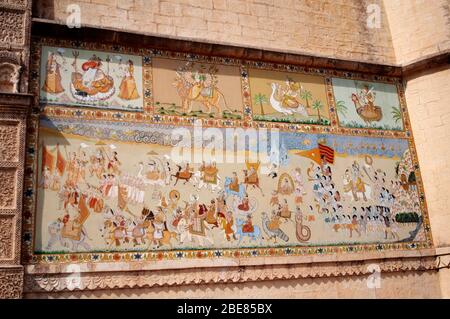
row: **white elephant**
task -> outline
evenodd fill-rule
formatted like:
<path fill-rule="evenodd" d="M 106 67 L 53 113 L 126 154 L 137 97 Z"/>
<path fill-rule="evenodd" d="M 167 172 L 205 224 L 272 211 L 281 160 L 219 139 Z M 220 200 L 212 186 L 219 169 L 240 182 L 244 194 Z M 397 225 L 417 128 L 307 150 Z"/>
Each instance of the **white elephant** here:
<path fill-rule="evenodd" d="M 62 237 L 61 234 L 62 227 L 62 223 L 58 221 L 54 221 L 48 225 L 48 230 L 50 238 L 46 247 L 46 250 L 51 250 L 55 244 L 60 243 L 64 247 L 68 248 L 70 251 L 77 252 L 80 246 L 88 252 L 91 248 L 89 244 L 84 241 L 88 238 L 87 233 L 84 227 L 82 227 L 81 232 L 80 240 L 76 240 L 68 238 Z"/>

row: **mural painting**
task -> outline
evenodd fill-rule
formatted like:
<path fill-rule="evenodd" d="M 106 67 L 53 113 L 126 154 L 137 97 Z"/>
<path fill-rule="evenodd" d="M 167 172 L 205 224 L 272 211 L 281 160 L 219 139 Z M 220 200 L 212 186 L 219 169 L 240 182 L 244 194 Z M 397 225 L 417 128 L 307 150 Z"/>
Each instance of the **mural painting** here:
<path fill-rule="evenodd" d="M 383 77 L 361 80 L 363 75 L 279 65 L 154 50 L 118 48 L 81 43 L 74 49 L 68 41 L 43 41 L 33 47 L 33 70 L 40 74 L 39 80 L 31 84 L 31 90 L 40 96 L 40 113 L 30 116 L 27 170 L 39 172 L 37 177 L 25 176 L 24 255 L 31 262 L 48 262 L 76 260 L 105 261 L 177 258 L 296 255 L 429 247 L 431 243 L 426 206 L 412 137 L 403 100 L 399 99 L 397 88 L 401 89 L 396 79 Z M 177 158 L 176 151 L 182 142 L 191 147 L 187 157 Z M 175 131 L 189 132 L 190 139 L 180 141 Z M 198 124 L 206 126 L 197 131 Z M 228 148 L 230 135 L 232 148 Z"/>
<path fill-rule="evenodd" d="M 242 119 L 243 115 L 243 106 L 241 92 L 240 70 L 238 66 L 225 65 L 204 63 L 196 61 L 168 59 L 160 58 L 153 58 L 152 62 L 153 72 L 153 78 L 158 80 L 153 82 L 154 100 L 154 107 L 157 114 L 187 116 L 202 118 Z"/>
<path fill-rule="evenodd" d="M 250 69 L 249 74 L 253 119 L 260 121 L 313 124 L 330 125 L 330 120 L 326 92 L 325 81 L 324 77 L 290 72 L 272 71 L 261 69 Z"/>
<path fill-rule="evenodd" d="M 40 97 L 41 103 L 74 106 L 82 106 L 135 111 L 143 111 L 142 57 L 129 55 L 58 47 L 42 46 Z"/>
<path fill-rule="evenodd" d="M 260 152 L 259 142 L 251 142 L 233 152 L 246 154 L 246 160 L 242 162 L 223 162 L 213 157 L 196 162 L 174 160 L 172 150 L 176 142 L 171 134 L 175 127 L 155 124 L 140 124 L 126 125 L 122 123 L 55 119 L 42 119 L 39 141 L 41 148 L 38 163 L 39 169 L 35 249 L 38 253 L 200 249 L 280 247 L 409 242 L 425 240 L 422 211 L 408 141 L 403 139 L 362 137 L 292 132 L 280 132 L 278 143 L 273 145 L 269 137 L 258 140 L 268 140 L 268 151 Z"/>
<path fill-rule="evenodd" d="M 337 113 L 340 126 L 354 128 L 365 128 L 403 131 L 403 123 L 399 99 L 396 86 L 392 84 L 378 83 L 374 82 L 353 80 L 337 78 L 333 78 L 332 81 Z"/>

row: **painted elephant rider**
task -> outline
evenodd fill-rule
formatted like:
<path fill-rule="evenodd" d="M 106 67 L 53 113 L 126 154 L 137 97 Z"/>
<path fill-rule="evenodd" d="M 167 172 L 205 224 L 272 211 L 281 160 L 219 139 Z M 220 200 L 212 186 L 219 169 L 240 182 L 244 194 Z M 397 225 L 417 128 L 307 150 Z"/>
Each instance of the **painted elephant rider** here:
<path fill-rule="evenodd" d="M 367 200 L 365 193 L 365 183 L 363 182 L 360 170 L 359 165 L 355 160 L 352 166 L 351 178 L 352 182 L 352 194 L 353 196 L 355 201 L 358 201 L 358 198 L 357 193 L 362 193 L 364 201 L 368 201 Z"/>
<path fill-rule="evenodd" d="M 201 165 L 200 170 L 202 173 L 202 178 L 204 182 L 208 183 L 217 184 L 217 176 L 218 170 L 216 166 L 216 164 L 214 161 L 211 165 L 207 165 L 203 162 L 202 167 Z"/>
<path fill-rule="evenodd" d="M 204 97 L 212 97 L 214 88 L 213 84 L 211 80 L 208 81 L 207 76 L 203 73 L 196 71 L 192 76 L 192 77 L 194 81 L 192 89 L 192 99 L 197 99 L 200 95 Z"/>
<path fill-rule="evenodd" d="M 235 192 L 239 192 L 239 184 L 238 177 L 236 172 L 233 172 L 232 174 L 231 183 L 229 184 L 229 188 L 230 190 Z"/>
<path fill-rule="evenodd" d="M 301 87 L 299 83 L 295 82 L 293 79 L 289 78 L 286 81 L 286 85 L 284 90 L 283 95 L 282 103 L 283 107 L 297 108 L 299 106 L 300 102 L 300 97 L 299 95 Z"/>
<path fill-rule="evenodd" d="M 254 231 L 254 227 L 253 225 L 252 218 L 251 214 L 248 214 L 247 217 L 245 224 L 242 227 L 242 232 L 247 233 L 253 233 Z"/>

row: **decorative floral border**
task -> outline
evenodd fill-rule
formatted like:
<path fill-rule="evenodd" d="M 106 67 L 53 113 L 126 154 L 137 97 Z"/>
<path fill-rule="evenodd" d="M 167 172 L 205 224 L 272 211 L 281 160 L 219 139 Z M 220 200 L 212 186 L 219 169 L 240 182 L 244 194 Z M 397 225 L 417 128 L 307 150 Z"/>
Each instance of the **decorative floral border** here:
<path fill-rule="evenodd" d="M 30 74 L 30 91 L 35 94 L 32 111 L 28 121 L 25 170 L 22 254 L 25 264 L 51 264 L 81 262 L 96 263 L 100 262 L 172 260 L 186 258 L 236 258 L 314 255 L 349 253 L 365 253 L 382 252 L 388 250 L 412 250 L 432 248 L 433 246 L 428 214 L 420 171 L 403 90 L 400 78 L 372 75 L 362 73 L 313 68 L 295 65 L 260 62 L 159 50 L 130 48 L 125 46 L 109 45 L 97 43 L 40 38 L 34 38 L 32 42 Z M 182 59 L 200 62 L 240 66 L 241 82 L 244 110 L 243 120 L 219 119 L 200 119 L 205 127 L 236 127 L 275 128 L 285 131 L 294 131 L 308 133 L 407 139 L 416 175 L 426 240 L 420 242 L 315 246 L 273 247 L 266 248 L 202 249 L 192 250 L 108 252 L 96 253 L 35 254 L 33 249 L 34 245 L 34 233 L 37 187 L 37 163 L 39 120 L 41 115 L 60 118 L 77 118 L 87 120 L 102 120 L 133 123 L 140 122 L 192 126 L 197 118 L 154 114 L 151 63 L 153 57 Z M 39 97 L 40 49 L 42 45 L 70 47 L 138 55 L 142 55 L 147 72 L 144 77 L 145 112 L 135 112 L 61 106 L 57 105 L 45 106 L 41 111 Z M 324 76 L 325 80 L 330 118 L 330 126 L 303 124 L 261 122 L 252 120 L 251 98 L 249 92 L 248 71 L 249 67 Z M 337 77 L 395 84 L 398 90 L 404 127 L 404 131 L 389 131 L 369 129 L 339 127 L 335 110 L 335 104 L 331 82 L 331 77 Z"/>

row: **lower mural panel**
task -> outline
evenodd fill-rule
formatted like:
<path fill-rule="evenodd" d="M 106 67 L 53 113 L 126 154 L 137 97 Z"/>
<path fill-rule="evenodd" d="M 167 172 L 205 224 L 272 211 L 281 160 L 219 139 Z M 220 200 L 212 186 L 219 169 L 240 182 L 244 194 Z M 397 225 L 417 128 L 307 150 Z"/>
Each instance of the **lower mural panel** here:
<path fill-rule="evenodd" d="M 297 247 L 336 247 L 354 245 L 380 245 L 392 243 L 428 243 L 424 211 L 408 139 L 301 133 L 296 132 L 240 131 L 229 132 L 225 129 L 201 130 L 156 124 L 146 124 L 42 118 L 40 123 L 36 214 L 33 252 L 37 255 L 53 255 L 71 253 L 87 253 L 170 251 L 175 253 L 192 250 L 211 250 L 213 256 L 220 256 L 222 250 L 241 248 L 252 249 L 278 247 L 288 251 Z M 201 157 L 200 145 L 229 145 L 229 136 L 239 144 L 223 151 L 218 147 Z M 191 145 L 192 152 L 181 152 L 179 147 L 182 134 L 189 136 L 183 145 Z"/>

